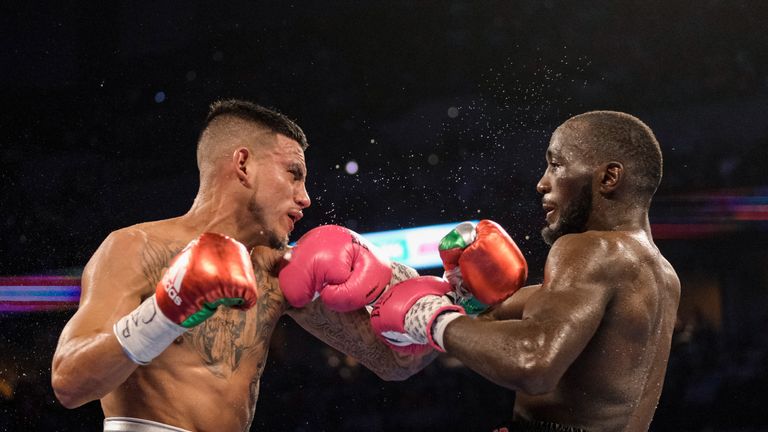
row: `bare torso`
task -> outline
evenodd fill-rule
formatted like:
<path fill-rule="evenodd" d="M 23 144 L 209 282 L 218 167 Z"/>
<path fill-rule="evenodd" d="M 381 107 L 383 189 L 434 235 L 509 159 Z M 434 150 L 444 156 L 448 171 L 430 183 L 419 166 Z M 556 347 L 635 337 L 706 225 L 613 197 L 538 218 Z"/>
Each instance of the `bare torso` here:
<path fill-rule="evenodd" d="M 368 313 L 364 309 L 346 313 L 332 312 L 319 302 L 313 302 L 301 309 L 289 308 L 280 289 L 274 266 L 284 253 L 261 245 L 251 252 L 259 293 L 256 306 L 247 311 L 220 307 L 214 315 L 179 338 L 148 365 L 136 368 L 121 384 L 100 399 L 105 416 L 131 417 L 151 420 L 195 431 L 247 431 L 253 419 L 259 391 L 259 383 L 266 362 L 271 336 L 280 316 L 287 314 L 306 330 L 331 346 L 355 358 L 383 379 L 394 380 L 404 379 L 422 369 L 436 357 L 437 353 L 428 353 L 417 356 L 398 354 L 379 341 L 370 326 Z M 129 239 L 117 253 L 123 255 L 138 253 L 140 258 L 119 272 L 127 281 L 123 292 L 112 303 L 118 305 L 108 321 L 112 322 L 153 294 L 157 283 L 170 261 L 187 243 L 201 233 L 187 231 L 177 219 L 135 225 L 124 230 L 120 237 Z M 92 261 L 100 276 L 86 278 L 97 280 L 94 285 L 104 286 L 103 277 L 109 278 L 113 272 L 108 259 L 103 265 L 98 252 Z M 392 284 L 416 276 L 415 271 L 393 262 Z M 100 300 L 95 298 L 85 302 L 91 304 Z M 93 310 L 86 308 L 82 313 L 91 314 Z M 128 299 L 135 304 L 125 305 Z"/>
<path fill-rule="evenodd" d="M 105 416 L 124 416 L 152 420 L 187 429 L 201 431 L 247 430 L 252 421 L 259 390 L 259 381 L 265 365 L 271 336 L 276 323 L 286 308 L 285 301 L 277 286 L 276 280 L 267 274 L 257 248 L 254 252 L 254 265 L 257 275 L 259 296 L 256 306 L 246 311 L 220 307 L 215 314 L 180 337 L 149 365 L 136 369 L 126 381 L 101 400 Z M 142 299 L 154 293 L 154 286 L 170 260 L 192 238 L 169 222 L 162 222 L 144 224 L 131 228 L 142 232 L 145 243 L 142 247 L 142 270 L 147 280 L 146 292 L 142 295 Z"/>
<path fill-rule="evenodd" d="M 646 235 L 636 233 L 612 232 L 600 234 L 608 258 L 602 263 L 591 264 L 594 268 L 582 268 L 577 271 L 596 272 L 598 278 L 591 283 L 603 283 L 610 294 L 602 319 L 593 336 L 559 381 L 554 391 L 539 395 L 517 394 L 515 416 L 531 420 L 542 420 L 603 431 L 647 431 L 661 393 L 680 293 L 680 283 L 672 267 Z M 529 302 L 540 296 L 546 302 L 547 284 L 546 277 L 543 287 L 530 296 Z M 602 264 L 612 268 L 599 269 Z M 585 237 L 594 234 L 577 234 Z"/>

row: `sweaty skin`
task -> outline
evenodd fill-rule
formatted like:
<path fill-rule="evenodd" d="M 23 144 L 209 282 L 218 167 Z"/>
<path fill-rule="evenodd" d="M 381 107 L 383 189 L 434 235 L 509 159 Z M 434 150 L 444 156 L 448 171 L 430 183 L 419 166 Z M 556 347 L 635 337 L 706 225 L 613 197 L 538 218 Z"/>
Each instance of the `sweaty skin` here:
<path fill-rule="evenodd" d="M 548 421 L 598 431 L 647 431 L 661 392 L 680 292 L 680 283 L 671 266 L 643 232 L 586 233 L 565 235 L 556 241 L 547 257 L 543 285 L 527 287 L 478 320 L 455 320 L 446 347 L 470 367 L 498 384 L 517 391 L 514 418 Z M 462 339 L 474 334 L 474 343 L 452 344 L 455 339 Z M 503 353 L 487 356 L 498 347 L 505 347 Z"/>
<path fill-rule="evenodd" d="M 279 318 L 286 312 L 307 330 L 330 345 L 356 358 L 367 367 L 385 379 L 404 379 L 426 366 L 437 355 L 433 352 L 421 359 L 395 353 L 378 341 L 370 327 L 368 314 L 364 310 L 341 314 L 325 309 L 320 302 L 314 302 L 302 310 L 289 310 L 280 288 L 273 268 L 283 252 L 265 247 L 256 247 L 252 254 L 259 294 L 256 306 L 247 311 L 220 307 L 213 316 L 180 337 L 149 365 L 135 368 L 120 385 L 100 399 L 106 417 L 133 417 L 151 420 L 191 430 L 204 431 L 246 431 L 252 422 L 259 393 L 259 382 L 266 362 L 270 338 Z M 136 293 L 143 299 L 155 293 L 155 286 L 170 260 L 193 236 L 180 230 L 171 222 L 164 221 L 135 226 L 113 234 L 88 265 L 83 275 L 83 298 L 81 308 L 107 324 L 133 308 L 122 306 Z M 125 271 L 124 264 L 135 269 L 130 289 L 114 290 L 109 294 L 118 309 L 93 310 L 90 306 L 99 294 L 89 289 L 96 279 Z M 135 262 L 123 263 L 117 267 L 99 265 L 101 260 L 116 248 L 131 257 L 130 251 L 137 251 Z M 413 276 L 412 270 L 395 263 L 393 283 Z M 121 351 L 115 362 L 126 362 Z M 88 382 L 88 377 L 83 377 L 83 386 Z"/>
<path fill-rule="evenodd" d="M 101 399 L 104 416 L 123 416 L 148 419 L 191 430 L 247 430 L 252 420 L 259 389 L 259 380 L 264 368 L 270 338 L 276 323 L 285 308 L 282 296 L 274 284 L 266 283 L 263 270 L 256 272 L 259 298 L 255 307 L 246 311 L 220 307 L 213 316 L 180 337 L 149 365 L 137 368 L 124 382 Z M 172 231 L 174 227 L 162 222 L 155 224 L 147 224 L 135 228 L 137 247 L 142 251 L 140 264 L 145 281 L 141 290 L 142 299 L 154 293 L 154 286 L 164 271 L 168 261 L 183 247 L 184 242 L 176 240 L 181 233 Z"/>
<path fill-rule="evenodd" d="M 286 251 L 277 248 L 286 244 L 288 235 L 309 201 L 304 182 L 306 170 L 303 151 L 297 142 L 280 134 L 265 134 L 259 129 L 251 133 L 246 124 L 233 135 L 238 142 L 253 139 L 270 141 L 255 150 L 240 146 L 232 153 L 232 163 L 222 162 L 219 190 L 202 189 L 189 213 L 176 218 L 140 224 L 117 230 L 108 236 L 89 261 L 83 272 L 81 301 L 78 310 L 62 331 L 52 364 L 52 385 L 57 397 L 64 406 L 72 408 L 100 398 L 105 417 L 122 416 L 151 420 L 194 431 L 247 431 L 253 419 L 259 391 L 259 382 L 266 363 L 270 339 L 278 319 L 287 313 L 308 331 L 337 349 L 350 355 L 384 379 L 404 379 L 426 366 L 437 354 L 431 353 L 422 357 L 404 356 L 393 352 L 374 336 L 366 310 L 343 314 L 330 312 L 317 302 L 299 311 L 290 310 L 280 290 L 275 272 L 276 264 Z M 251 250 L 259 295 L 256 306 L 246 311 L 221 307 L 207 320 L 186 332 L 147 365 L 139 367 L 126 356 L 112 331 L 112 325 L 151 295 L 171 260 L 190 241 L 206 231 L 220 232 L 239 240 Z M 393 282 L 414 276 L 413 270 L 394 264 Z"/>
<path fill-rule="evenodd" d="M 274 268 L 284 252 L 265 247 L 255 247 L 252 254 L 259 295 L 256 306 L 247 311 L 220 307 L 213 316 L 180 337 L 149 365 L 136 368 L 117 388 L 100 398 L 105 417 L 123 416 L 147 419 L 191 430 L 204 431 L 247 431 L 253 419 L 259 391 L 259 382 L 266 362 L 271 335 L 279 318 L 287 313 L 308 331 L 330 345 L 354 357 L 383 378 L 391 380 L 404 379 L 426 366 L 437 354 L 432 353 L 420 359 L 395 353 L 378 341 L 370 327 L 368 314 L 363 310 L 342 314 L 325 309 L 320 302 L 314 302 L 302 310 L 290 310 L 280 290 Z M 139 293 L 142 300 L 154 293 L 156 285 L 171 258 L 194 236 L 178 230 L 173 222 L 163 221 L 135 226 L 113 234 L 88 265 L 83 276 L 83 303 L 80 310 L 87 310 L 91 320 L 96 313 L 110 321 L 122 315 L 122 305 L 132 293 Z M 89 289 L 95 278 L 107 277 L 123 270 L 105 268 L 98 263 L 118 246 L 121 252 L 136 250 L 138 254 L 125 253 L 125 258 L 138 257 L 128 265 L 137 269 L 131 282 L 136 285 L 125 291 L 125 299 L 116 289 L 113 294 L 116 310 L 104 308 L 98 311 L 87 306 L 96 299 Z M 394 263 L 393 283 L 415 276 L 413 270 Z M 111 361 L 130 362 L 118 356 Z"/>
<path fill-rule="evenodd" d="M 680 295 L 680 282 L 674 270 L 653 242 L 648 217 L 649 195 L 631 195 L 631 160 L 594 161 L 584 156 L 589 154 L 584 126 L 567 121 L 553 135 L 547 154 L 548 167 L 537 187 L 547 214 L 544 239 L 553 243 L 545 264 L 543 284 L 525 287 L 475 320 L 463 316 L 447 326 L 444 337 L 446 350 L 472 369 L 497 384 L 516 391 L 513 419 L 556 423 L 591 431 L 647 431 L 661 393 Z"/>

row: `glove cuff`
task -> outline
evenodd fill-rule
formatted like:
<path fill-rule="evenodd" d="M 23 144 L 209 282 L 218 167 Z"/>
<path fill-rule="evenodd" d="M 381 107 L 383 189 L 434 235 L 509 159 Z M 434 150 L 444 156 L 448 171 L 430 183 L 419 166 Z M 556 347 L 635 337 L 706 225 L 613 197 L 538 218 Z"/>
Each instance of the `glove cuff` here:
<path fill-rule="evenodd" d="M 465 316 L 464 312 L 448 311 L 438 315 L 431 326 L 430 336 L 430 341 L 440 352 L 445 352 L 445 350 L 443 338 L 445 330 L 448 324 L 460 317 Z"/>
<path fill-rule="evenodd" d="M 406 315 L 404 323 L 405 331 L 416 344 L 429 344 L 440 351 L 445 352 L 444 348 L 434 340 L 432 330 L 435 320 L 441 315 L 450 312 L 464 314 L 464 309 L 460 306 L 454 304 L 448 296 L 427 295 L 415 302 Z"/>
<path fill-rule="evenodd" d="M 124 352 L 129 359 L 140 365 L 147 365 L 153 359 L 159 355 L 178 337 L 184 333 L 187 329 L 175 323 L 165 316 L 157 305 L 156 295 L 152 295 L 143 302 L 133 311 L 118 320 L 113 326 L 113 331 Z"/>
<path fill-rule="evenodd" d="M 489 306 L 481 302 L 469 291 L 465 285 L 460 267 L 458 266 L 444 272 L 443 277 L 445 279 L 452 285 L 453 290 L 445 294 L 452 299 L 453 303 L 462 306 L 468 315 L 475 316 L 485 311 Z"/>

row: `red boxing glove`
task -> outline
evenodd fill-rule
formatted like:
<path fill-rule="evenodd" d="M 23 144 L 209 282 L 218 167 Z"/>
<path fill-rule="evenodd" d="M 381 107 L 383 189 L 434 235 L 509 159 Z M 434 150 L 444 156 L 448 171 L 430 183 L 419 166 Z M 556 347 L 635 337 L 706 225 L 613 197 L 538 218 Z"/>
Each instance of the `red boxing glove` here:
<path fill-rule="evenodd" d="M 252 264 L 249 253 L 243 245 L 231 238 L 220 234 L 204 233 L 197 239 L 189 243 L 171 262 L 168 269 L 156 286 L 155 294 L 149 297 L 133 311 L 115 322 L 113 331 L 127 357 L 141 365 L 147 364 L 166 349 L 176 338 L 212 315 L 220 305 L 236 308 L 247 309 L 255 305 L 257 298 L 257 288 Z"/>
<path fill-rule="evenodd" d="M 242 309 L 248 309 L 256 304 L 257 296 L 255 276 L 250 256 L 244 245 L 229 237 L 215 233 L 205 233 L 193 241 L 173 259 L 168 269 L 156 286 L 157 305 L 166 317 L 175 323 L 187 328 L 197 325 L 212 315 L 218 306 L 222 305 Z"/>
<path fill-rule="evenodd" d="M 394 350 L 410 354 L 421 353 L 431 346 L 443 352 L 442 333 L 449 322 L 458 317 L 464 315 L 464 308 L 454 304 L 445 294 L 451 291 L 451 285 L 443 279 L 432 276 L 421 276 L 406 280 L 393 286 L 374 304 L 371 314 L 371 325 L 377 335 Z"/>
<path fill-rule="evenodd" d="M 522 287 L 527 277 L 527 263 L 521 251 L 502 227 L 490 220 L 482 220 L 473 228 L 469 222 L 461 224 L 442 239 L 439 248 L 446 272 L 446 277 L 455 285 L 463 285 L 477 300 L 485 305 L 493 305 L 502 301 Z M 471 299 L 465 299 L 469 304 L 474 304 Z M 456 267 L 461 271 L 456 275 Z"/>
<path fill-rule="evenodd" d="M 359 309 L 374 302 L 389 285 L 392 275 L 390 262 L 368 242 L 356 233 L 344 227 L 333 225 L 325 225 L 313 229 L 300 238 L 297 243 L 287 255 L 288 263 L 280 270 L 279 277 L 280 286 L 288 303 L 294 307 L 303 307 L 319 295 L 323 303 L 333 310 L 343 312 Z"/>

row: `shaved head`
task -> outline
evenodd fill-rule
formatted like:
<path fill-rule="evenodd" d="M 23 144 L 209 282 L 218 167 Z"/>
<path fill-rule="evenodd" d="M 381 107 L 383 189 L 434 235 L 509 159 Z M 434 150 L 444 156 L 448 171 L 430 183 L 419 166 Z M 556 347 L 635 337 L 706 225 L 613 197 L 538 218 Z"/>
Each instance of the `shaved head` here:
<path fill-rule="evenodd" d="M 201 186 L 207 184 L 216 172 L 216 167 L 219 161 L 229 159 L 236 148 L 245 147 L 256 154 L 262 148 L 274 143 L 277 133 L 296 141 L 304 151 L 308 146 L 305 134 L 297 124 L 281 113 L 246 101 L 236 100 L 215 101 L 211 106 L 202 131 L 198 140 L 197 151 L 198 168 L 200 172 Z"/>
<path fill-rule="evenodd" d="M 208 179 L 214 174 L 219 161 L 231 159 L 234 150 L 241 147 L 246 147 L 252 152 L 257 153 L 258 148 L 263 147 L 274 141 L 274 133 L 260 125 L 227 115 L 222 115 L 210 122 L 200 135 L 197 148 L 197 161 L 201 179 Z"/>
<path fill-rule="evenodd" d="M 650 128 L 637 118 L 626 113 L 611 111 L 592 111 L 572 117 L 558 128 L 558 132 L 568 134 L 569 140 L 575 143 L 589 160 L 597 164 L 612 161 L 623 163 L 631 180 L 628 184 L 641 195 L 653 196 L 660 183 L 662 175 L 662 156 L 659 144 Z"/>

